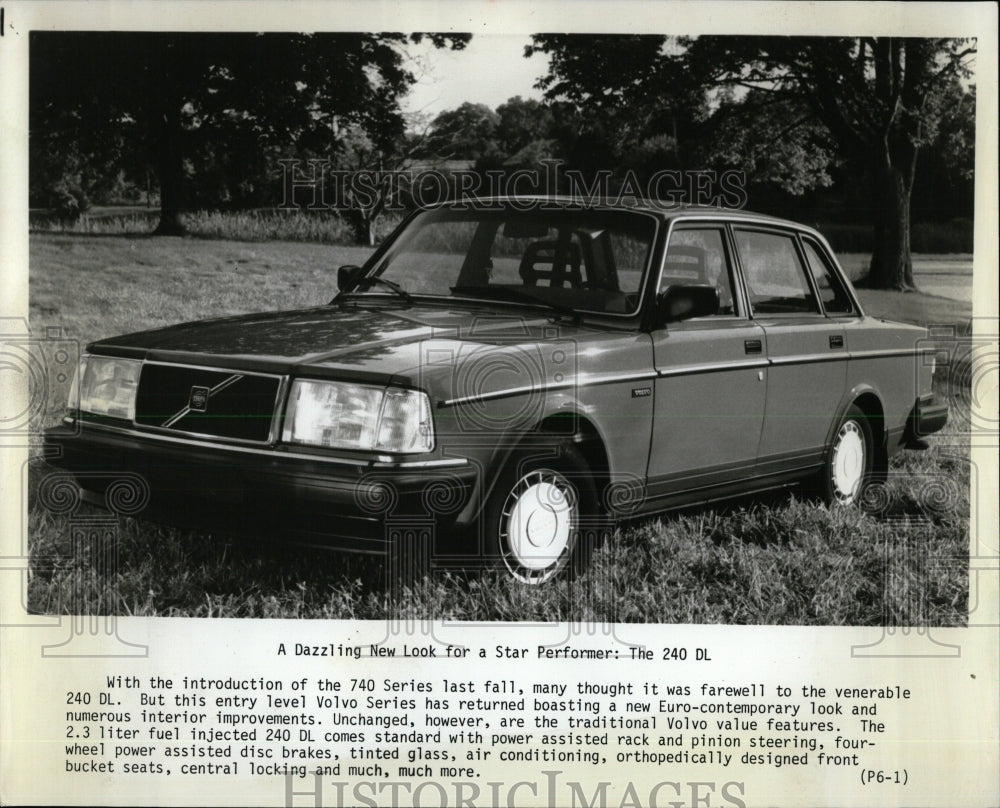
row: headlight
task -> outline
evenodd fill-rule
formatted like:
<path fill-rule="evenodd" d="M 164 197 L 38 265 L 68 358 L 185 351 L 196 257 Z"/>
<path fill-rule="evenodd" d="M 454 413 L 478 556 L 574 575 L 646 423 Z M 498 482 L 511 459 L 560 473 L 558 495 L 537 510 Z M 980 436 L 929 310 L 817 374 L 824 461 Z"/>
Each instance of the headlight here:
<path fill-rule="evenodd" d="M 134 420 L 137 383 L 142 364 L 142 361 L 109 357 L 85 355 L 80 362 L 70 390 L 69 408 L 78 408 L 80 412 L 126 419 Z"/>
<path fill-rule="evenodd" d="M 430 451 L 435 445 L 428 397 L 422 392 L 398 388 L 387 388 L 339 382 L 297 380 L 292 383 L 283 431 L 283 440 L 288 443 L 310 444 L 328 447 L 410 453 Z"/>

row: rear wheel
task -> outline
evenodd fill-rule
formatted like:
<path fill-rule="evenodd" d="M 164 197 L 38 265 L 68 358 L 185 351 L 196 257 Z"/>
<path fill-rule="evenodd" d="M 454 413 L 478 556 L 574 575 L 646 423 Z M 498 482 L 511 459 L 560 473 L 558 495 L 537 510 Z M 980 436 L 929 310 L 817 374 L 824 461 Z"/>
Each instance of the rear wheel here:
<path fill-rule="evenodd" d="M 567 571 L 581 571 L 586 567 L 597 537 L 602 536 L 595 485 L 586 462 L 574 445 L 566 443 L 550 449 L 535 447 L 517 452 L 505 467 L 490 498 L 485 522 L 498 566 L 523 584 L 542 584 Z"/>
<path fill-rule="evenodd" d="M 872 430 L 867 416 L 856 406 L 852 405 L 841 419 L 827 454 L 827 458 L 819 480 L 820 494 L 828 504 L 854 505 L 860 501 L 867 487 L 871 483 L 874 465 L 874 442 Z"/>

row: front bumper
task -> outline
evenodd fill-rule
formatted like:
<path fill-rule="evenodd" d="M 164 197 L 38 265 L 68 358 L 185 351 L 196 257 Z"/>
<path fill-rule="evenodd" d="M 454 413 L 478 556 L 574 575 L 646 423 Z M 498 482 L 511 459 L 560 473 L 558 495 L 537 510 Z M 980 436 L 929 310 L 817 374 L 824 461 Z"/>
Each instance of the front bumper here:
<path fill-rule="evenodd" d="M 925 448 L 921 439 L 940 430 L 947 424 L 948 415 L 948 405 L 934 394 L 930 393 L 917 398 L 909 416 L 904 434 L 904 444 L 910 448 Z"/>
<path fill-rule="evenodd" d="M 439 534 L 463 527 L 455 520 L 475 490 L 476 467 L 457 458 L 395 464 L 361 459 L 305 456 L 276 450 L 251 450 L 194 441 L 170 442 L 128 431 L 61 425 L 44 431 L 45 453 L 49 464 L 71 473 L 82 490 L 83 498 L 122 513 L 174 524 L 215 529 L 363 552 L 385 553 L 404 535 L 412 536 L 414 529 Z"/>

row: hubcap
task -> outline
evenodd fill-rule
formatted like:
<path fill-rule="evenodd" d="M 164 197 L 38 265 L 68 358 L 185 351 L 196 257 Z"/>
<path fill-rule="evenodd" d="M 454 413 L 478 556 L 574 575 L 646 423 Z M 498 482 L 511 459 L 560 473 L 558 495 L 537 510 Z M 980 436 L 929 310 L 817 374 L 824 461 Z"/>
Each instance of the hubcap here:
<path fill-rule="evenodd" d="M 851 503 L 858 494 L 864 475 L 866 458 L 864 437 L 858 424 L 854 420 L 845 422 L 842 426 L 835 441 L 832 460 L 832 479 L 834 491 L 837 500 L 844 503 Z"/>
<path fill-rule="evenodd" d="M 540 583 L 551 577 L 562 568 L 568 556 L 576 524 L 577 505 L 574 490 L 563 476 L 551 470 L 537 470 L 524 475 L 512 488 L 504 504 L 501 519 L 501 545 L 505 564 L 510 572 L 522 581 L 529 583 Z"/>

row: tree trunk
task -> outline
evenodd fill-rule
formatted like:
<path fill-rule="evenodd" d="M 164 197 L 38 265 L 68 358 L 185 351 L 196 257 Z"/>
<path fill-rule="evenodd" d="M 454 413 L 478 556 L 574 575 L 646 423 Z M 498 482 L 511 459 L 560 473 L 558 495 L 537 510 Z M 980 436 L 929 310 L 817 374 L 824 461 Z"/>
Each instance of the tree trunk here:
<path fill-rule="evenodd" d="M 187 232 L 182 219 L 184 174 L 183 165 L 183 129 L 181 119 L 183 102 L 178 80 L 173 69 L 173 60 L 183 57 L 177 51 L 176 43 L 169 39 L 158 41 L 159 70 L 154 82 L 154 106 L 152 123 L 160 191 L 160 219 L 153 235 L 183 235 Z"/>
<path fill-rule="evenodd" d="M 158 149 L 158 169 L 160 184 L 160 219 L 153 235 L 184 235 L 186 231 L 181 215 L 183 207 L 183 158 L 180 141 L 179 109 L 175 114 L 167 113 L 163 124 Z M 176 122 L 169 120 L 174 117 Z"/>
<path fill-rule="evenodd" d="M 873 251 L 867 282 L 869 288 L 915 291 L 916 287 L 914 282 L 910 243 L 910 201 L 914 175 L 916 149 L 906 143 L 908 148 L 897 150 L 895 155 L 887 145 L 882 154 L 879 165 L 874 173 L 875 195 L 878 205 L 876 210 L 873 234 Z"/>
<path fill-rule="evenodd" d="M 376 242 L 376 226 L 378 214 L 372 215 L 365 211 L 353 208 L 342 212 L 352 229 L 355 243 L 361 245 L 372 247 Z"/>

